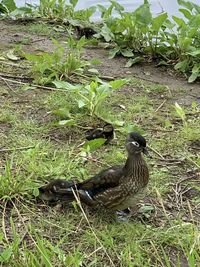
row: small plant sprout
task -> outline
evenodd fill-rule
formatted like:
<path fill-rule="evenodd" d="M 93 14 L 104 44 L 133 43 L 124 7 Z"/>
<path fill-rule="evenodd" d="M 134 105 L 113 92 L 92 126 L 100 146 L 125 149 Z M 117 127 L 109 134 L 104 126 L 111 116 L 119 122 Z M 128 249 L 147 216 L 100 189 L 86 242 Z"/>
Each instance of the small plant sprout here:
<path fill-rule="evenodd" d="M 187 124 L 185 112 L 183 108 L 176 102 L 175 105 L 175 109 L 177 114 L 181 119 L 184 126 L 187 126 Z"/>

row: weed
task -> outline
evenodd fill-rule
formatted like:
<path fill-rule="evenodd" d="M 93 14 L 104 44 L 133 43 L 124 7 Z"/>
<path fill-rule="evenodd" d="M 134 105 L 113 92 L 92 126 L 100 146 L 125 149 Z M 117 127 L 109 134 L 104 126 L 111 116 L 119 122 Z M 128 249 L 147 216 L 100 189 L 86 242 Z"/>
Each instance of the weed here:
<path fill-rule="evenodd" d="M 39 23 L 33 23 L 35 24 L 31 24 L 28 28 L 28 32 L 31 33 L 42 35 L 47 35 L 49 36 L 51 34 L 52 30 L 49 26 L 43 23 L 37 24 Z"/>
<path fill-rule="evenodd" d="M 83 44 L 81 44 L 78 50 L 71 50 L 66 53 L 64 47 L 55 40 L 53 40 L 54 45 L 56 46 L 55 50 L 51 53 L 43 53 L 39 55 L 27 54 L 24 55 L 29 61 L 33 63 L 32 70 L 34 77 L 36 83 L 45 84 L 52 83 L 50 82 L 54 80 L 69 79 L 73 75 L 79 75 L 83 73 L 85 67 L 89 65 L 89 63 L 81 59 L 81 54 L 80 50 Z M 81 43 L 84 38 L 83 38 L 78 41 L 79 45 Z"/>
<path fill-rule="evenodd" d="M 109 52 L 110 59 L 119 54 L 129 58 L 126 67 L 130 67 L 134 64 L 144 61 L 143 54 L 148 55 L 153 59 L 159 59 L 161 64 L 167 64 L 173 60 L 175 69 L 189 75 L 188 81 L 191 82 L 195 81 L 200 75 L 199 48 L 199 34 L 198 30 L 199 18 L 199 13 L 200 7 L 192 3 L 181 0 L 177 2 L 185 8 L 180 8 L 187 22 L 180 18 L 173 16 L 174 23 L 170 22 L 166 13 L 162 13 L 153 19 L 150 9 L 149 2 L 145 0 L 143 5 L 142 5 L 132 12 L 124 12 L 122 7 L 117 9 L 119 17 L 115 18 L 112 17 L 113 2 L 107 10 L 104 8 L 100 7 L 100 10 L 104 19 L 104 23 L 99 33 L 95 37 L 103 37 L 106 42 L 111 42 L 116 46 Z"/>
<path fill-rule="evenodd" d="M 54 82 L 57 88 L 64 88 L 74 93 L 74 96 L 77 102 L 78 106 L 79 109 L 83 108 L 87 108 L 88 111 L 91 116 L 99 114 L 98 110 L 103 109 L 104 109 L 103 104 L 104 100 L 109 96 L 111 95 L 112 90 L 118 89 L 119 88 L 127 82 L 126 80 L 117 80 L 107 83 L 103 82 L 100 80 L 96 81 L 92 81 L 90 84 L 83 86 L 75 86 L 68 84 L 70 83 L 62 82 Z"/>

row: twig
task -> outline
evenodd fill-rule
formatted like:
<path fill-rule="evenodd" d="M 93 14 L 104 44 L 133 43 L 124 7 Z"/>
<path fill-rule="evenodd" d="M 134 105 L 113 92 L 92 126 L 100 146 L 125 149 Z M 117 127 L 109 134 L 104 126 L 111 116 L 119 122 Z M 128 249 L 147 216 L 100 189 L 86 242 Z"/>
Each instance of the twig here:
<path fill-rule="evenodd" d="M 170 223 L 169 217 L 165 208 L 164 205 L 162 198 L 159 191 L 156 189 L 156 193 L 158 197 L 158 200 L 162 208 L 165 215 L 165 216 Z"/>
<path fill-rule="evenodd" d="M 186 177 L 178 181 L 177 184 L 179 184 L 188 180 L 198 177 L 198 174 L 194 174 L 194 175 Z"/>
<path fill-rule="evenodd" d="M 9 243 L 9 241 L 7 237 L 5 226 L 5 214 L 7 203 L 7 201 L 6 201 L 3 209 L 2 218 L 2 231 L 3 231 L 6 242 Z"/>
<path fill-rule="evenodd" d="M 157 258 L 157 259 L 160 263 L 162 267 L 166 267 L 165 266 L 163 263 L 161 258 L 159 254 L 160 254 L 156 248 L 153 242 L 154 241 L 150 241 L 150 243 L 154 250 L 156 254 Z"/>
<path fill-rule="evenodd" d="M 103 80 L 106 80 L 111 81 L 115 80 L 115 77 L 107 76 L 106 76 L 102 75 L 104 76 L 99 76 L 97 77 Z"/>
<path fill-rule="evenodd" d="M 1 61 L 0 59 L 0 63 L 6 65 L 19 68 L 26 69 L 28 68 L 24 66 L 22 66 L 19 64 L 12 63 L 4 61 Z"/>
<path fill-rule="evenodd" d="M 176 159 L 170 158 L 172 159 L 165 158 L 161 158 L 158 160 L 162 161 L 175 162 L 175 163 L 180 162 L 184 162 L 185 159 Z"/>
<path fill-rule="evenodd" d="M 191 206 L 189 201 L 187 199 L 187 204 L 189 211 L 191 219 L 194 225 L 194 216 L 193 215 Z"/>
<path fill-rule="evenodd" d="M 14 93 L 15 93 L 15 92 L 9 84 L 6 79 L 0 76 L 0 79 L 4 81 L 4 82 L 10 90 Z"/>
<path fill-rule="evenodd" d="M 29 85 L 35 88 L 36 90 L 37 88 L 40 89 L 50 91 L 54 91 L 67 92 L 67 90 L 61 89 L 50 87 L 43 86 L 32 84 L 31 84 L 24 82 L 14 80 L 6 78 L 4 78 L 4 80 L 9 81 L 13 83 L 24 85 Z"/>
<path fill-rule="evenodd" d="M 150 146 L 148 144 L 148 148 L 152 151 L 162 159 L 164 160 L 164 157 L 156 150 Z"/>
<path fill-rule="evenodd" d="M 89 258 L 98 251 L 102 249 L 104 247 L 101 246 L 99 247 L 93 251 L 93 252 L 86 256 L 86 258 Z"/>
<path fill-rule="evenodd" d="M 39 39 L 31 41 L 30 43 L 33 43 L 43 41 L 47 39 L 45 38 L 41 38 L 43 39 Z"/>
<path fill-rule="evenodd" d="M 165 99 L 159 106 L 155 111 L 155 113 L 164 105 L 167 100 Z"/>
<path fill-rule="evenodd" d="M 1 79 L 6 78 L 18 79 L 23 80 L 31 80 L 32 82 L 33 78 L 24 76 L 18 76 L 12 75 L 1 73 L 0 74 Z"/>
<path fill-rule="evenodd" d="M 17 150 L 20 151 L 21 150 L 25 150 L 30 149 L 36 147 L 34 146 L 25 146 L 27 147 L 22 147 L 12 148 L 8 149 L 10 148 L 0 149 L 0 152 L 9 152 Z"/>
<path fill-rule="evenodd" d="M 78 145 L 77 148 L 78 148 L 84 145 L 86 141 L 84 141 Z"/>
<path fill-rule="evenodd" d="M 185 158 L 192 163 L 199 169 L 200 167 L 200 165 L 199 165 L 194 161 L 190 158 L 189 157 Z"/>
<path fill-rule="evenodd" d="M 77 204 L 78 204 L 85 219 L 88 224 L 88 225 L 94 236 L 100 245 L 107 256 L 111 264 L 111 265 L 115 267 L 115 264 L 114 263 L 107 252 L 105 247 L 104 247 L 102 243 L 94 231 L 90 223 L 84 210 L 81 204 L 80 200 L 78 196 L 75 192 L 75 189 L 74 191 L 72 187 L 72 191 L 77 202 Z"/>
<path fill-rule="evenodd" d="M 50 263 L 48 258 L 47 257 L 43 252 L 40 247 L 39 247 L 37 243 L 29 231 L 27 226 L 24 222 L 23 218 L 15 204 L 11 199 L 12 204 L 15 209 L 17 213 L 19 218 L 20 218 L 23 225 L 25 229 L 25 230 L 33 242 L 36 247 L 37 247 L 38 251 L 40 251 L 41 255 L 43 255 L 43 256 L 50 267 L 51 265 L 51 263 Z"/>

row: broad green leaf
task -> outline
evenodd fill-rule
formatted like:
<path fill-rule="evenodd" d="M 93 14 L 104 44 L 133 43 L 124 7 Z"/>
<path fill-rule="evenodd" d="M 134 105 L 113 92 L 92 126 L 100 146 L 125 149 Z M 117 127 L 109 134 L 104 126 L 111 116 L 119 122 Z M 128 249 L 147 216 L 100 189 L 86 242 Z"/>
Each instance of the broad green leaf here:
<path fill-rule="evenodd" d="M 88 69 L 88 72 L 94 74 L 99 74 L 98 70 L 93 68 L 92 69 Z"/>
<path fill-rule="evenodd" d="M 176 102 L 175 103 L 175 109 L 178 116 L 184 121 L 185 119 L 186 118 L 184 109 Z"/>
<path fill-rule="evenodd" d="M 115 9 L 116 10 L 120 13 L 122 12 L 120 11 L 124 11 L 124 6 L 120 5 L 117 1 L 113 0 L 110 0 L 110 1 Z"/>
<path fill-rule="evenodd" d="M 81 100 L 77 100 L 78 106 L 80 108 L 84 107 L 86 104 L 83 100 L 79 99 Z"/>
<path fill-rule="evenodd" d="M 6 55 L 8 59 L 9 59 L 13 61 L 18 61 L 20 58 L 14 54 L 14 50 L 9 50 Z"/>
<path fill-rule="evenodd" d="M 146 205 L 142 206 L 139 210 L 140 214 L 141 212 L 142 214 L 151 212 L 155 210 L 154 206 L 149 205 Z"/>
<path fill-rule="evenodd" d="M 73 90 L 77 90 L 81 88 L 81 85 L 73 85 L 65 81 L 53 81 L 52 83 L 57 87 L 55 88 L 62 89 Z"/>
<path fill-rule="evenodd" d="M 58 125 L 65 126 L 72 126 L 76 124 L 76 122 L 72 119 L 68 119 L 70 120 L 62 120 L 58 122 Z"/>
<path fill-rule="evenodd" d="M 3 14 L 8 14 L 9 12 L 8 8 L 4 5 L 5 4 L 0 3 L 0 17 L 2 13 Z"/>
<path fill-rule="evenodd" d="M 114 48 L 109 51 L 109 55 L 108 58 L 110 59 L 114 58 L 119 52 L 121 50 L 117 47 L 118 48 Z"/>
<path fill-rule="evenodd" d="M 190 25 L 194 27 L 199 27 L 200 21 L 200 14 L 193 16 L 192 20 L 190 21 Z"/>
<path fill-rule="evenodd" d="M 189 78 L 188 81 L 189 83 L 193 83 L 200 75 L 200 73 L 194 72 L 196 73 L 192 73 Z"/>
<path fill-rule="evenodd" d="M 4 56 L 0 55 L 0 60 L 5 61 L 6 59 Z"/>
<path fill-rule="evenodd" d="M 13 253 L 13 251 L 12 247 L 9 247 L 7 248 L 1 252 L 0 257 L 0 262 L 3 263 L 7 263 L 11 257 Z"/>
<path fill-rule="evenodd" d="M 110 42 L 114 37 L 114 36 L 110 29 L 109 29 L 107 25 L 104 25 L 101 30 L 101 34 L 104 38 L 106 42 Z"/>
<path fill-rule="evenodd" d="M 184 60 L 184 61 L 179 62 L 174 66 L 175 70 L 179 70 L 183 72 L 185 72 L 187 70 L 189 63 L 189 61 L 188 60 Z"/>
<path fill-rule="evenodd" d="M 70 4 L 74 7 L 76 7 L 78 0 L 70 0 Z"/>
<path fill-rule="evenodd" d="M 186 27 L 187 25 L 184 20 L 176 16 L 172 16 L 173 20 L 177 23 L 179 27 Z"/>
<path fill-rule="evenodd" d="M 71 84 L 67 82 L 63 81 L 53 81 L 52 83 L 57 87 L 55 88 L 62 89 L 69 89 L 71 86 Z"/>
<path fill-rule="evenodd" d="M 188 80 L 189 83 L 191 83 L 195 81 L 200 75 L 200 64 L 195 64 L 192 70 L 192 73 Z"/>
<path fill-rule="evenodd" d="M 34 188 L 33 191 L 33 196 L 38 197 L 39 195 L 39 189 L 38 188 Z"/>
<path fill-rule="evenodd" d="M 189 10 L 181 8 L 179 10 L 186 18 L 190 20 L 192 17 L 192 15 Z"/>
<path fill-rule="evenodd" d="M 167 13 L 163 13 L 157 16 L 158 17 L 153 18 L 152 25 L 152 29 L 154 32 L 158 32 L 161 27 L 162 27 L 164 22 L 167 18 L 168 17 Z"/>
<path fill-rule="evenodd" d="M 109 85 L 111 85 L 112 89 L 117 89 L 121 87 L 128 82 L 127 81 L 126 79 L 119 79 L 121 80 L 116 80 L 109 82 Z"/>
<path fill-rule="evenodd" d="M 123 49 L 119 51 L 121 52 L 121 54 L 125 57 L 133 57 L 134 55 L 131 49 Z"/>
<path fill-rule="evenodd" d="M 117 126 L 123 127 L 121 126 L 123 126 L 125 122 L 124 121 L 116 120 L 112 120 L 114 121 L 110 123 L 112 123 Z"/>
<path fill-rule="evenodd" d="M 182 28 L 183 26 L 185 28 L 187 25 L 184 20 L 175 16 L 172 16 L 173 20 L 178 24 L 178 26 Z"/>
<path fill-rule="evenodd" d="M 160 60 L 158 64 L 155 65 L 158 66 L 169 66 L 169 62 L 168 64 L 165 60 Z"/>
<path fill-rule="evenodd" d="M 199 73 L 200 69 L 200 62 L 198 65 L 198 63 L 194 65 L 192 69 L 192 73 Z"/>
<path fill-rule="evenodd" d="M 136 21 L 137 21 L 141 24 L 145 24 L 145 26 L 149 24 L 152 20 L 152 15 L 150 10 L 150 6 L 148 2 L 149 1 L 144 0 L 144 4 L 138 7 L 133 13 L 136 17 Z"/>
<path fill-rule="evenodd" d="M 100 147 L 104 144 L 106 140 L 103 138 L 99 138 L 97 139 L 91 140 L 86 142 L 83 146 L 83 148 L 84 148 L 86 149 L 89 145 L 90 151 L 94 151 Z"/>
<path fill-rule="evenodd" d="M 10 12 L 15 11 L 13 10 L 17 9 L 17 7 L 14 0 L 2 0 L 1 3 L 2 5 L 6 6 L 6 7 L 9 11 Z"/>
<path fill-rule="evenodd" d="M 143 58 L 139 56 L 134 58 L 129 59 L 125 66 L 127 68 L 128 68 L 135 64 L 139 63 L 143 61 Z"/>
<path fill-rule="evenodd" d="M 196 38 L 196 35 L 198 35 L 198 32 L 199 28 L 197 27 L 193 27 L 189 29 L 188 28 L 187 34 L 189 38 Z M 194 48 L 195 50 L 195 47 Z"/>
<path fill-rule="evenodd" d="M 188 55 L 195 56 L 200 55 L 200 49 L 196 49 L 196 50 L 189 52 L 187 52 Z"/>
<path fill-rule="evenodd" d="M 178 4 L 184 6 L 185 7 L 191 11 L 194 9 L 196 12 L 196 13 L 200 13 L 200 6 L 196 4 L 191 2 L 192 1 L 177 0 Z"/>
<path fill-rule="evenodd" d="M 51 112 L 52 114 L 60 117 L 61 118 L 65 119 L 66 118 L 70 118 L 71 116 L 70 111 L 69 113 L 69 109 L 65 108 L 61 108 L 54 110 Z"/>

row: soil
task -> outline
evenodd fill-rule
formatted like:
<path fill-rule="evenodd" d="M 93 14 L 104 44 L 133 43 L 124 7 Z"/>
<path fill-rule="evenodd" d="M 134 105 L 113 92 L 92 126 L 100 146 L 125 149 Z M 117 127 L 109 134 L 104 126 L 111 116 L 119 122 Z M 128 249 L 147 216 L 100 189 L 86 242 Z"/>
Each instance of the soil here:
<path fill-rule="evenodd" d="M 110 76 L 116 78 L 126 77 L 135 78 L 133 77 L 139 78 L 145 81 L 164 85 L 168 86 L 171 91 L 178 88 L 187 90 L 188 94 L 183 96 L 177 92 L 177 97 L 173 101 L 177 101 L 181 104 L 190 105 L 192 101 L 200 102 L 200 81 L 189 85 L 186 79 L 173 70 L 173 66 L 168 68 L 164 67 L 156 67 L 154 64 L 146 62 L 146 63 L 135 65 L 130 68 L 125 68 L 126 59 L 122 57 L 117 57 L 111 60 L 108 59 L 108 51 L 105 49 L 94 47 L 95 48 L 90 47 L 86 50 L 84 58 L 87 59 L 100 59 L 101 65 L 94 66 L 100 71 L 102 76 Z M 16 32 L 16 27 L 20 25 L 13 24 L 13 21 L 0 21 L 0 27 L 1 31 L 0 40 L 0 50 L 8 49 L 8 47 L 20 42 L 22 38 L 26 38 L 30 40 L 28 45 L 22 45 L 23 50 L 30 53 L 36 51 L 46 51 L 48 52 L 53 50 L 54 46 L 48 36 L 39 36 L 36 34 L 28 33 L 25 26 L 21 26 L 21 32 Z M 59 39 L 62 41 L 66 41 L 65 34 L 62 34 Z"/>

